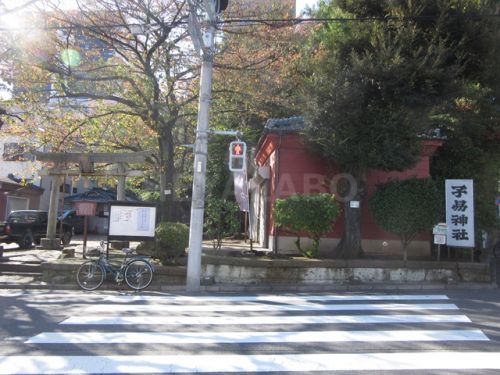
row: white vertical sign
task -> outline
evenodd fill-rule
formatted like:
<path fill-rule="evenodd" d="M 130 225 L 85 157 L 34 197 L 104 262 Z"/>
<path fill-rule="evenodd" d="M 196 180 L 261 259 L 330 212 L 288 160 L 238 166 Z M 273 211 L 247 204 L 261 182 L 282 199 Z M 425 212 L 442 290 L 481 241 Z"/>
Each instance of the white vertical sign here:
<path fill-rule="evenodd" d="M 245 212 L 249 212 L 249 200 L 248 187 L 247 174 L 245 170 L 241 172 L 233 172 L 234 184 L 234 190 L 235 196 L 241 211 Z"/>
<path fill-rule="evenodd" d="M 475 247 L 474 226 L 474 203 L 473 180 L 446 180 L 446 222 L 448 226 L 447 237 L 446 241 L 448 246 L 457 247 Z"/>

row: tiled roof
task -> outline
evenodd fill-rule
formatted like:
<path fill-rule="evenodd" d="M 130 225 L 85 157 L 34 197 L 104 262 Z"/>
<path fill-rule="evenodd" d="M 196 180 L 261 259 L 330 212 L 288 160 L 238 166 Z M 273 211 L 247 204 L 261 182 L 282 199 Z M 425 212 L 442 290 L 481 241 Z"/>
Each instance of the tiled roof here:
<path fill-rule="evenodd" d="M 304 117 L 300 116 L 294 116 L 294 117 L 274 119 L 267 120 L 265 127 L 266 130 L 271 132 L 275 131 L 290 132 L 297 132 L 305 129 L 305 122 Z"/>
<path fill-rule="evenodd" d="M 117 199 L 117 194 L 115 190 L 111 190 L 100 188 L 93 188 L 83 193 L 71 195 L 64 198 L 65 202 L 69 202 L 85 200 L 89 201 L 104 202 L 113 201 Z M 139 201 L 138 197 L 128 192 L 126 194 L 126 201 Z"/>

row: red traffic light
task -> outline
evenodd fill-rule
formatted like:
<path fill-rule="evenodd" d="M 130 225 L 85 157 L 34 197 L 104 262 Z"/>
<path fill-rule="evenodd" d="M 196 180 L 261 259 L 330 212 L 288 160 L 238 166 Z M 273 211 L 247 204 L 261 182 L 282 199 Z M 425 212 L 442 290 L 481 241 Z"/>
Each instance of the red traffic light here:
<path fill-rule="evenodd" d="M 242 142 L 232 142 L 231 145 L 231 154 L 234 156 L 241 156 L 244 154 L 244 150 L 245 146 Z"/>
<path fill-rule="evenodd" d="M 241 141 L 234 141 L 230 143 L 229 150 L 229 167 L 230 171 L 235 172 L 244 171 L 246 163 L 246 143 Z"/>

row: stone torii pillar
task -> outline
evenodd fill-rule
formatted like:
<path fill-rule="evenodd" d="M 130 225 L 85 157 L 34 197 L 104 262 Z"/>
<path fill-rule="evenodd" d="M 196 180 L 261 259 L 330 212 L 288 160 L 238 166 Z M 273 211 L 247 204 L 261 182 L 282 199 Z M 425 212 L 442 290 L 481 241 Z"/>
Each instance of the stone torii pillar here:
<path fill-rule="evenodd" d="M 124 163 L 118 163 L 117 168 L 117 174 L 118 172 L 117 178 L 118 182 L 117 187 L 117 199 L 118 201 L 122 201 L 126 199 L 126 169 Z"/>
<path fill-rule="evenodd" d="M 59 189 L 61 180 L 61 176 L 57 175 L 53 175 L 51 178 L 51 186 L 49 208 L 48 214 L 47 231 L 47 238 L 42 238 L 40 244 L 42 248 L 53 249 L 61 249 L 61 239 L 56 237 L 57 229 L 57 214 L 59 198 Z"/>

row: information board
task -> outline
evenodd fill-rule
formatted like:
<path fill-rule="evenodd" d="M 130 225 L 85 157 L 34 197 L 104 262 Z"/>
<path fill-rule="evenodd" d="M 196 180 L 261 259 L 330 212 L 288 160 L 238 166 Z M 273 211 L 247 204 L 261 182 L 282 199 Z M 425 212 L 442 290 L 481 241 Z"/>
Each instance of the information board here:
<path fill-rule="evenodd" d="M 117 202 L 110 203 L 108 238 L 111 240 L 153 240 L 155 236 L 156 216 L 156 204 L 143 202 Z"/>

